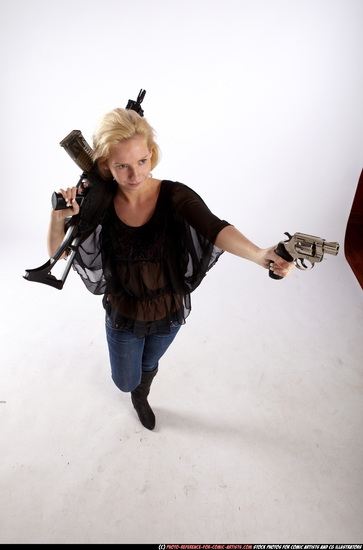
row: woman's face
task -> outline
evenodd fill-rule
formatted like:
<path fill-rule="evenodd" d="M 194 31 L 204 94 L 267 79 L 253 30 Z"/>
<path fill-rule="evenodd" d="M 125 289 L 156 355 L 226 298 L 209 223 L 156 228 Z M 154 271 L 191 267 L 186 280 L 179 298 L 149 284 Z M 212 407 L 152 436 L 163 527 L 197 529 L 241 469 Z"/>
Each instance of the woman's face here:
<path fill-rule="evenodd" d="M 149 176 L 151 169 L 151 163 L 152 151 L 150 151 L 144 138 L 140 136 L 136 136 L 124 142 L 118 144 L 111 148 L 110 152 L 110 156 L 104 164 L 110 170 L 113 177 L 124 192 L 129 193 L 133 193 L 142 189 Z"/>

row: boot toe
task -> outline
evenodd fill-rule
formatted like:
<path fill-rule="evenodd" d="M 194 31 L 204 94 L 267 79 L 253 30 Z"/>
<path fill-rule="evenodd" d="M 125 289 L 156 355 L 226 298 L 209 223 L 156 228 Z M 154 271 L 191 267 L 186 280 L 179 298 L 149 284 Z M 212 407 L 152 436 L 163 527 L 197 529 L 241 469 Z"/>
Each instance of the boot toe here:
<path fill-rule="evenodd" d="M 134 407 L 138 415 L 140 421 L 143 426 L 152 431 L 155 427 L 156 421 L 155 416 L 149 404 L 148 403 L 140 404 L 136 402 L 133 402 Z"/>

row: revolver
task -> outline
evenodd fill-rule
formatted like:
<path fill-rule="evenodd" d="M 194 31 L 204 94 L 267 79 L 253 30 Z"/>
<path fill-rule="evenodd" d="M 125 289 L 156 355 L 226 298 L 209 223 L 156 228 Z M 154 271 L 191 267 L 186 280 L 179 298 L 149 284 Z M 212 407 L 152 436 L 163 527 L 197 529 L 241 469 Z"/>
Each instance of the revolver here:
<path fill-rule="evenodd" d="M 314 236 L 301 233 L 296 233 L 292 236 L 287 232 L 283 233 L 288 237 L 288 239 L 279 243 L 275 251 L 280 257 L 289 262 L 294 262 L 298 269 L 303 270 L 312 269 L 315 263 L 321 262 L 325 253 L 336 256 L 339 250 L 339 244 L 336 242 L 328 242 L 321 238 Z M 284 278 L 273 272 L 273 262 L 270 261 L 269 276 L 274 279 L 280 279 Z M 306 265 L 305 261 L 309 261 L 310 265 Z"/>

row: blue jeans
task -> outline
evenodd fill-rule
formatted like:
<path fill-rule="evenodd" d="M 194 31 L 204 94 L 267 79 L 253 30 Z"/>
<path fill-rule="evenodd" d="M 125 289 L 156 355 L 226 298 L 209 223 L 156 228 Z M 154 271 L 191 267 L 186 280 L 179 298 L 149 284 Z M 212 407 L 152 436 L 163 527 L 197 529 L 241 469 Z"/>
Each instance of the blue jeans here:
<path fill-rule="evenodd" d="M 106 333 L 110 359 L 112 379 L 118 388 L 124 392 L 129 392 L 133 390 L 140 384 L 142 371 L 151 371 L 157 368 L 160 359 L 170 346 L 180 329 L 180 325 L 176 324 L 171 325 L 171 329 L 170 334 L 164 334 L 160 333 L 149 335 L 144 338 L 136 338 L 132 332 L 126 329 L 120 328 L 114 328 L 107 314 L 106 315 Z"/>

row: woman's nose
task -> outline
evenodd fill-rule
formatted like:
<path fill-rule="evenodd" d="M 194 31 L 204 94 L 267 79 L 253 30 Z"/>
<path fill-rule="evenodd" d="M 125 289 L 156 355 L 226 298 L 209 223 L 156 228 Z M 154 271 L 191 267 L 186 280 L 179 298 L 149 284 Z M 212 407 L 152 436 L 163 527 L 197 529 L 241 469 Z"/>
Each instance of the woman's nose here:
<path fill-rule="evenodd" d="M 137 181 L 137 178 L 138 172 L 137 168 L 129 167 L 129 176 L 131 180 L 136 181 Z"/>

